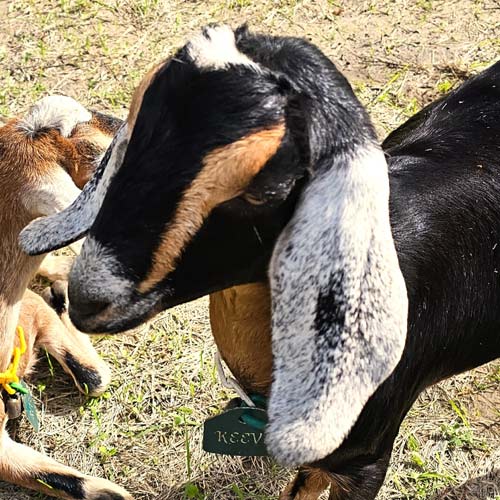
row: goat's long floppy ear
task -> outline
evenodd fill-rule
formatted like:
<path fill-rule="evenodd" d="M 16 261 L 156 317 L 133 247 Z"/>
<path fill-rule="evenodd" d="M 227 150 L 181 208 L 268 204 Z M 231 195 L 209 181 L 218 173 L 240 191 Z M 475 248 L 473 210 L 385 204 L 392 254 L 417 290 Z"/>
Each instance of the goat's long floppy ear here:
<path fill-rule="evenodd" d="M 368 399 L 398 364 L 405 344 L 407 321 L 407 297 L 405 283 L 400 270 L 389 221 L 389 187 L 386 161 L 369 125 L 359 136 L 353 135 L 351 144 L 348 136 L 325 152 L 324 127 L 330 127 L 319 118 L 313 117 L 309 130 L 310 142 L 317 141 L 311 152 L 311 179 L 302 193 L 295 212 L 276 244 L 270 266 L 270 279 L 272 299 L 272 339 L 274 362 L 273 382 L 269 404 L 269 423 L 266 435 L 267 444 L 271 454 L 283 463 L 291 466 L 315 461 L 324 457 L 339 447 L 356 421 Z M 349 122 L 336 120 L 335 128 L 350 127 Z"/>
<path fill-rule="evenodd" d="M 93 176 L 85 186 L 78 198 L 66 209 L 54 215 L 36 219 L 23 229 L 19 237 L 20 245 L 28 255 L 39 255 L 68 245 L 84 236 L 92 225 L 100 208 L 110 182 L 116 171 L 122 163 L 127 147 L 127 127 L 125 123 L 117 133 Z"/>

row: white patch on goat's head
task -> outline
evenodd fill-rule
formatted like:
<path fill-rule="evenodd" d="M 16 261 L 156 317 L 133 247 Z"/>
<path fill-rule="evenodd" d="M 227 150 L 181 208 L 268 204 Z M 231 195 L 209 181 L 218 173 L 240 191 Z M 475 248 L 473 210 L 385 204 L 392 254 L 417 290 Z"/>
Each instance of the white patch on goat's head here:
<path fill-rule="evenodd" d="M 194 36 L 188 44 L 188 53 L 195 63 L 200 69 L 224 69 L 231 65 L 244 65 L 252 68 L 257 71 L 260 71 L 260 66 L 246 55 L 239 51 L 237 47 L 233 30 L 227 24 L 205 28 L 202 32 Z"/>
<path fill-rule="evenodd" d="M 269 423 L 266 438 L 269 451 L 279 460 L 288 465 L 309 463 L 327 456 L 341 445 L 371 396 L 396 367 L 404 348 L 406 336 L 407 302 L 405 283 L 400 270 L 389 223 L 389 187 L 386 162 L 382 151 L 376 145 L 368 145 L 346 164 L 332 166 L 328 171 L 318 174 L 305 189 L 294 215 L 276 243 L 269 271 L 273 304 L 272 329 L 274 372 L 269 408 Z"/>
<path fill-rule="evenodd" d="M 63 137 L 69 137 L 76 125 L 90 121 L 92 117 L 91 113 L 79 103 L 75 100 L 69 97 L 60 95 L 52 95 L 41 99 L 33 105 L 24 119 L 20 121 L 19 127 L 32 136 L 42 129 L 51 128 L 58 129 Z"/>

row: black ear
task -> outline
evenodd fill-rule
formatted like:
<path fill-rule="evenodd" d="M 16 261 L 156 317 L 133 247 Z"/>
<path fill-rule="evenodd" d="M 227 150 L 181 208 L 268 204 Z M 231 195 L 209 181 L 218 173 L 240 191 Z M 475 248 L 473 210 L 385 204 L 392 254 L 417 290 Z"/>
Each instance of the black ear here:
<path fill-rule="evenodd" d="M 387 166 L 383 152 L 376 142 L 369 120 L 348 87 L 339 107 L 329 108 L 329 101 L 321 102 L 315 98 L 298 100 L 292 121 L 297 127 L 294 134 L 308 146 L 309 177 L 294 214 L 275 246 L 269 272 L 272 300 L 272 333 L 274 368 L 269 408 L 270 421 L 266 435 L 267 445 L 272 455 L 287 465 L 309 463 L 327 456 L 340 445 L 356 421 L 368 399 L 392 372 L 400 359 L 406 339 L 407 299 L 405 284 L 400 270 L 389 223 L 389 188 Z"/>
<path fill-rule="evenodd" d="M 65 246 L 83 237 L 91 227 L 100 208 L 110 182 L 116 171 L 122 163 L 128 144 L 127 127 L 125 123 L 114 138 L 98 168 L 77 199 L 66 209 L 54 215 L 37 219 L 24 228 L 19 237 L 20 244 L 24 251 L 30 255 L 39 255 Z"/>
<path fill-rule="evenodd" d="M 249 27 L 247 21 L 239 26 L 234 30 L 235 40 L 237 44 L 242 38 L 245 38 L 249 36 Z"/>
<path fill-rule="evenodd" d="M 265 205 L 266 209 L 282 202 L 288 198 L 297 185 L 302 183 L 309 174 L 308 169 L 310 161 L 307 123 L 305 119 L 305 114 L 310 98 L 293 90 L 292 83 L 283 75 L 272 75 L 277 78 L 280 90 L 286 96 L 285 119 L 285 134 L 280 148 L 265 166 L 255 177 L 246 189 L 243 197 L 253 205 Z"/>

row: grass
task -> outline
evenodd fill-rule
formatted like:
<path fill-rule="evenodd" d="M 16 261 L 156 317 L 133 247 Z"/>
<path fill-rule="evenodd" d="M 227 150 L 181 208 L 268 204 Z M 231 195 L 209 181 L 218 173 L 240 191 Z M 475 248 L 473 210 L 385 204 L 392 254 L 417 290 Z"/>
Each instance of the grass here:
<path fill-rule="evenodd" d="M 133 89 L 150 65 L 165 57 L 199 26 L 217 20 L 236 25 L 248 20 L 254 29 L 307 37 L 319 45 L 345 73 L 372 116 L 381 137 L 425 105 L 497 59 L 500 52 L 500 9 L 496 0 L 431 1 L 377 0 L 356 2 L 317 0 L 215 0 L 211 2 L 170 0 L 2 0 L 0 4 L 0 116 L 20 113 L 45 93 L 66 93 L 94 108 L 124 117 Z M 201 451 L 202 422 L 218 412 L 232 396 L 217 381 L 213 360 L 213 345 L 209 329 L 206 298 L 171 310 L 140 329 L 124 336 L 96 338 L 98 348 L 115 372 L 109 391 L 99 398 L 81 397 L 59 367 L 42 357 L 33 386 L 41 414 L 42 430 L 35 436 L 24 420 L 14 430 L 16 438 L 88 473 L 104 476 L 127 487 L 139 500 L 166 499 L 273 499 L 292 474 L 267 459 L 244 459 L 208 455 Z M 500 500 L 500 363 L 493 363 L 440 384 L 422 394 L 401 427 L 388 476 L 378 499 Z M 0 483 L 0 500 L 26 500 L 44 497 Z"/>

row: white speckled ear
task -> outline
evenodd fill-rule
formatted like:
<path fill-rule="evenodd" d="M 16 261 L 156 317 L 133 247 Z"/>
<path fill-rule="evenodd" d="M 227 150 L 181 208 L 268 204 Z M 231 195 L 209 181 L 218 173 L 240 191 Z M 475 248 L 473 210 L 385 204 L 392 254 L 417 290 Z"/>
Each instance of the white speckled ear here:
<path fill-rule="evenodd" d="M 23 229 L 19 237 L 20 244 L 24 251 L 30 255 L 39 255 L 62 247 L 74 242 L 86 234 L 94 222 L 112 178 L 123 161 L 128 143 L 127 127 L 126 122 L 117 133 L 99 166 L 93 176 L 73 203 L 66 209 L 51 216 L 36 219 Z"/>
<path fill-rule="evenodd" d="M 405 283 L 400 270 L 391 232 L 388 207 L 389 191 L 387 166 L 383 153 L 377 145 L 369 144 L 350 159 L 332 160 L 332 167 L 314 177 L 304 191 L 295 213 L 276 244 L 270 267 L 270 278 L 273 308 L 272 313 L 272 337 L 274 361 L 274 377 L 269 404 L 269 423 L 266 436 L 269 452 L 282 463 L 292 466 L 315 461 L 326 456 L 339 447 L 356 421 L 368 399 L 392 372 L 398 363 L 405 345 L 407 322 L 407 297 Z"/>

